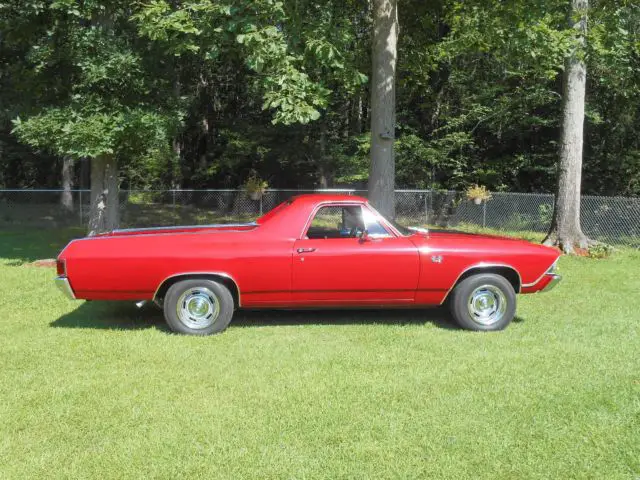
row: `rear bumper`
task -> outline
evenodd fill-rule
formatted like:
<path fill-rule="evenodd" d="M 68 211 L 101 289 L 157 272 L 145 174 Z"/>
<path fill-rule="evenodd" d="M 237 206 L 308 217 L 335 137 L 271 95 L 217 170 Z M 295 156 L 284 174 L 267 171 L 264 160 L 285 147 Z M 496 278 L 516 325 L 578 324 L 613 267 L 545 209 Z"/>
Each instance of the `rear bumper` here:
<path fill-rule="evenodd" d="M 551 279 L 547 284 L 541 291 L 543 292 L 547 292 L 553 289 L 562 280 L 562 276 L 557 274 L 550 273 L 546 274 L 547 277 L 551 277 Z"/>
<path fill-rule="evenodd" d="M 74 300 L 76 299 L 75 295 L 66 276 L 61 275 L 56 278 L 55 281 L 56 286 L 64 293 L 67 298 Z"/>

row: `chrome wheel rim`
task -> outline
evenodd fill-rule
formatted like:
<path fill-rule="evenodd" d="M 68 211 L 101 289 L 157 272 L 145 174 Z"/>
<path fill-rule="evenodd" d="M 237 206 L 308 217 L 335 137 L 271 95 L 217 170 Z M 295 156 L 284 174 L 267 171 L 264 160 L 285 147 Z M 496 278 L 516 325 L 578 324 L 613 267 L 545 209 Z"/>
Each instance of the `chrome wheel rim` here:
<path fill-rule="evenodd" d="M 177 316 L 183 324 L 192 329 L 203 329 L 209 327 L 215 323 L 219 315 L 220 309 L 220 305 L 217 297 L 210 289 L 194 287 L 189 289 L 182 293 L 178 300 L 176 310 Z"/>
<path fill-rule="evenodd" d="M 468 312 L 474 322 L 484 326 L 489 326 L 498 322 L 503 318 L 507 308 L 507 300 L 505 294 L 498 287 L 491 285 L 482 285 L 474 290 L 469 297 L 468 306 Z"/>

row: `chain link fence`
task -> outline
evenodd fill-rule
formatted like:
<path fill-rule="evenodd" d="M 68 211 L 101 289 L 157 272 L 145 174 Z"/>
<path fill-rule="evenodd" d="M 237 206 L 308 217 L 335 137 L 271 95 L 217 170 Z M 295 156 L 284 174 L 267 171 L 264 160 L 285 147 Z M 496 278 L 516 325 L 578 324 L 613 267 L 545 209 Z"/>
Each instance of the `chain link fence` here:
<path fill-rule="evenodd" d="M 396 216 L 399 223 L 409 226 L 425 226 L 471 230 L 488 229 L 501 232 L 523 234 L 533 239 L 540 238 L 549 229 L 555 197 L 549 194 L 493 193 L 490 200 L 476 204 L 466 198 L 464 192 L 433 190 L 396 190 Z M 163 226 L 185 224 L 201 224 L 249 221 L 268 211 L 286 199 L 302 193 L 329 192 L 366 196 L 367 191 L 355 190 L 268 190 L 259 201 L 250 199 L 244 190 L 126 190 L 120 192 L 121 227 Z M 62 190 L 0 190 L 0 228 L 34 227 L 39 228 L 52 228 L 87 225 L 90 206 L 90 193 L 87 189 L 71 191 L 72 207 L 66 210 L 61 204 Z M 583 196 L 581 205 L 583 230 L 589 237 L 612 244 L 626 245 L 640 248 L 640 198 Z"/>

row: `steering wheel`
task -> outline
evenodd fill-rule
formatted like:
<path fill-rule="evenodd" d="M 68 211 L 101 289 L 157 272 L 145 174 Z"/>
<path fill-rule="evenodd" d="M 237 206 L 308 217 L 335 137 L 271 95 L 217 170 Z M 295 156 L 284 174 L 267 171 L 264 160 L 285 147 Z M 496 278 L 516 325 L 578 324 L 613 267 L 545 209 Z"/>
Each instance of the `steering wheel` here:
<path fill-rule="evenodd" d="M 350 231 L 350 235 L 349 233 L 350 238 L 359 238 L 363 231 L 360 227 L 356 225 Z"/>

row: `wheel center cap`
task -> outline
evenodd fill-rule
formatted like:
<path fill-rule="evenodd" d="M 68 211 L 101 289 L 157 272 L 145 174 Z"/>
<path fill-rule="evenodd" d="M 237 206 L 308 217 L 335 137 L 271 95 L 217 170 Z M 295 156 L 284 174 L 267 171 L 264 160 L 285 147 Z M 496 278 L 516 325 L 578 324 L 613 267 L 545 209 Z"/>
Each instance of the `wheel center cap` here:
<path fill-rule="evenodd" d="M 208 311 L 208 304 L 203 298 L 199 297 L 195 297 L 189 301 L 188 308 L 189 313 L 195 316 L 200 317 L 205 316 Z"/>
<path fill-rule="evenodd" d="M 495 302 L 491 295 L 484 294 L 477 297 L 475 303 L 475 307 L 478 311 L 483 313 L 494 308 Z"/>

